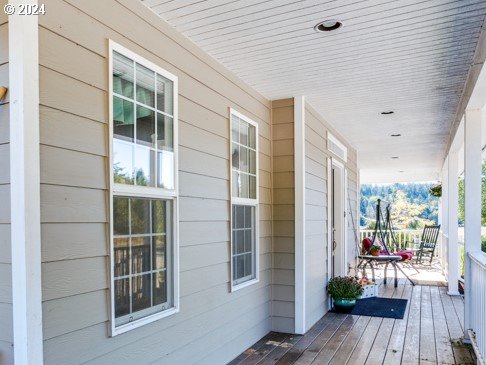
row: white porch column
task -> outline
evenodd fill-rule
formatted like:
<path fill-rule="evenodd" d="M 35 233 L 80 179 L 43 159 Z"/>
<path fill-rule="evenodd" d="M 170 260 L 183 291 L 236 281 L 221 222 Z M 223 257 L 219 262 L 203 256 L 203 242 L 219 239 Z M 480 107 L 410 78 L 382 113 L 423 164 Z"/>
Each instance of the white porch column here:
<path fill-rule="evenodd" d="M 295 334 L 303 334 L 307 331 L 306 322 L 306 303 L 305 299 L 306 289 L 306 276 L 305 247 L 305 96 L 294 97 L 294 141 L 295 197 Z"/>
<path fill-rule="evenodd" d="M 14 353 L 15 365 L 37 365 L 43 363 L 42 308 L 41 277 L 40 199 L 39 129 L 39 62 L 38 39 L 38 17 L 31 15 L 18 15 L 19 4 L 37 4 L 37 0 L 11 0 L 10 3 L 17 9 L 15 15 L 9 16 L 9 71 L 10 93 L 10 150 L 11 202 L 11 238 Z"/>
<path fill-rule="evenodd" d="M 481 141 L 481 110 L 466 110 L 465 117 L 464 149 L 465 185 L 465 256 L 468 252 L 481 251 L 481 168 L 482 158 L 481 154 L 482 150 Z M 466 259 L 465 272 L 465 339 L 468 339 L 467 330 L 471 328 L 470 297 L 471 280 L 470 273 L 470 266 L 467 264 L 469 260 Z"/>
<path fill-rule="evenodd" d="M 448 218 L 448 226 L 447 224 L 448 232 L 447 261 L 448 265 L 448 291 L 449 295 L 459 295 L 458 289 L 459 271 L 459 257 L 458 234 L 458 153 L 455 151 L 450 151 L 448 158 Z"/>
<path fill-rule="evenodd" d="M 442 234 L 441 241 L 441 257 L 444 274 L 448 278 L 448 257 L 447 253 L 448 247 L 448 224 L 449 222 L 448 217 L 449 211 L 448 207 L 449 201 L 448 176 L 448 164 L 449 158 L 447 157 L 444 163 L 442 171 L 442 196 L 441 201 L 442 205 L 441 224 L 441 230 Z"/>

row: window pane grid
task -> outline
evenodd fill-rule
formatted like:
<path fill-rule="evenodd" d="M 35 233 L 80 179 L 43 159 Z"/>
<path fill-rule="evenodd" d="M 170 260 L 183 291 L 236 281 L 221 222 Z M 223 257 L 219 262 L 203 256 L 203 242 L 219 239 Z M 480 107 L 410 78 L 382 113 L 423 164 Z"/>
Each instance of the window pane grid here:
<path fill-rule="evenodd" d="M 127 238 L 134 237 L 132 238 L 143 237 L 151 237 L 166 236 L 166 234 L 165 233 L 161 233 L 153 234 L 149 233 L 147 234 L 143 234 L 125 235 L 116 235 L 113 237 L 118 238 Z"/>
<path fill-rule="evenodd" d="M 233 114 L 231 116 L 231 139 L 232 191 L 232 196 L 240 198 L 253 199 L 257 199 L 257 149 L 255 137 L 256 135 L 256 127 Z"/>
<path fill-rule="evenodd" d="M 232 280 L 235 285 L 251 280 L 255 277 L 255 243 L 256 239 L 255 234 L 255 212 L 256 206 L 252 205 L 232 205 Z"/>
<path fill-rule="evenodd" d="M 147 61 L 139 60 L 137 56 L 125 56 L 121 46 L 114 46 L 111 56 L 112 75 L 111 79 L 112 151 L 113 178 L 111 182 L 112 202 L 110 213 L 112 224 L 112 275 L 114 310 L 114 328 L 173 307 L 178 303 L 178 287 L 171 282 L 177 274 L 174 270 L 175 261 L 173 255 L 177 250 L 173 246 L 173 214 L 176 207 L 177 191 L 175 184 L 177 175 L 176 166 L 176 110 L 177 78 Z"/>
<path fill-rule="evenodd" d="M 169 200 L 153 199 L 118 196 L 114 196 L 114 222 L 116 231 L 123 231 L 125 227 L 124 213 L 128 215 L 128 234 L 114 234 L 114 241 L 128 244 L 128 255 L 119 255 L 116 250 L 121 251 L 125 248 L 115 247 L 115 316 L 120 324 L 132 321 L 135 315 L 138 318 L 152 310 L 163 309 L 168 306 L 169 295 L 167 282 L 169 271 L 167 265 L 168 248 L 167 246 L 169 209 L 171 204 Z M 162 260 L 155 260 L 156 242 L 163 243 L 157 252 L 161 253 Z M 163 278 L 160 282 L 156 282 L 157 278 Z M 158 285 L 158 293 L 153 292 Z M 148 233 L 140 233 L 144 230 Z M 122 275 L 116 275 L 117 271 Z M 154 300 L 157 294 L 157 302 Z M 118 263 L 117 259 L 123 261 Z M 128 204 L 123 204 L 124 200 Z M 122 218 L 118 219 L 121 214 Z"/>
<path fill-rule="evenodd" d="M 250 176 L 255 177 L 258 175 L 256 174 L 255 174 L 247 172 L 240 171 L 237 169 L 233 168 L 233 171 L 239 173 L 241 175 L 246 175 Z"/>
<path fill-rule="evenodd" d="M 137 273 L 130 275 L 119 276 L 115 277 L 115 280 L 126 279 L 132 278 L 149 274 L 153 274 L 167 271 L 167 269 L 163 268 L 165 269 L 160 269 Z"/>
<path fill-rule="evenodd" d="M 135 62 L 124 61 L 123 67 L 115 62 L 114 67 L 119 66 L 120 70 L 114 69 L 113 102 L 114 108 L 122 109 L 121 116 L 114 110 L 119 122 L 114 131 L 114 138 L 119 141 L 114 143 L 115 156 L 114 171 L 115 183 L 122 183 L 132 185 L 161 187 L 170 189 L 174 189 L 174 176 L 173 115 L 164 110 L 160 110 L 158 103 L 172 111 L 173 94 L 173 85 L 171 81 Z M 123 88 L 117 84 L 125 82 L 125 80 L 133 81 L 133 85 L 129 91 L 125 93 Z M 116 103 L 118 99 L 133 106 L 128 111 L 128 117 L 124 105 L 120 106 Z M 115 59 L 120 58 L 127 59 L 125 57 L 115 53 Z M 131 75 L 127 77 L 127 68 L 130 68 Z M 163 132 L 164 140 L 160 141 Z M 170 99 L 167 104 L 165 99 Z M 127 141 L 122 144 L 122 140 Z"/>
<path fill-rule="evenodd" d="M 232 197 L 235 201 L 232 205 L 232 249 L 232 282 L 234 286 L 256 279 L 256 244 L 257 240 L 256 223 L 256 209 L 258 209 L 257 190 L 257 179 L 258 175 L 257 164 L 258 155 L 256 138 L 257 134 L 257 127 L 238 115 L 238 113 L 231 112 L 231 165 Z"/>
<path fill-rule="evenodd" d="M 256 148 L 253 148 L 246 144 L 242 144 L 234 140 L 231 141 L 236 145 L 247 148 L 248 149 L 252 151 L 256 152 Z M 254 128 L 253 126 L 252 128 Z"/>
<path fill-rule="evenodd" d="M 173 115 L 163 111 L 156 109 L 156 108 L 149 105 L 145 104 L 144 103 L 125 96 L 114 91 L 113 92 L 113 96 L 115 96 L 126 101 L 133 103 L 137 105 L 148 109 L 152 111 L 163 115 L 169 117 L 173 118 L 174 117 Z"/>

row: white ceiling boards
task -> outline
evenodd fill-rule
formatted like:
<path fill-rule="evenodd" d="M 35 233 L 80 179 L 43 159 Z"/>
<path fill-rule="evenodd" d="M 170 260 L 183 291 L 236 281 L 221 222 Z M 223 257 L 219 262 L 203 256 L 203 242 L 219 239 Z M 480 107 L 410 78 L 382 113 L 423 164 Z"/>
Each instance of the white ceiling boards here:
<path fill-rule="evenodd" d="M 374 176 L 391 181 L 423 179 L 436 179 L 443 161 L 451 127 L 454 121 L 470 67 L 476 61 L 474 57 L 486 11 L 486 1 L 481 0 L 255 0 L 144 0 L 145 4 L 247 83 L 269 99 L 277 99 L 301 95 L 358 149 L 360 167 L 366 180 L 372 181 Z M 313 27 L 327 19 L 337 20 L 343 25 L 334 31 L 316 32 Z M 393 114 L 381 115 L 385 111 L 393 111 Z"/>

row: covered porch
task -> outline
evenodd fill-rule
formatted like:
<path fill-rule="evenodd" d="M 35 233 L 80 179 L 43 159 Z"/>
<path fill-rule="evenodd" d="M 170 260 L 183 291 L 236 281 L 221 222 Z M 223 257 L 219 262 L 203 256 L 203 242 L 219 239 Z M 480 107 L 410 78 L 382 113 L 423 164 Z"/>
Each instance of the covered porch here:
<path fill-rule="evenodd" d="M 461 342 L 464 331 L 464 301 L 462 297 L 448 295 L 445 281 L 413 286 L 402 277 L 397 288 L 390 284 L 379 286 L 379 295 L 383 297 L 408 299 L 404 319 L 397 319 L 328 313 L 317 322 L 304 336 L 271 332 L 232 361 L 230 365 L 265 364 L 404 364 L 475 364 L 477 360 L 471 347 Z M 433 275 L 440 277 L 442 273 L 434 263 L 433 270 L 419 268 L 420 273 L 416 277 L 419 283 Z"/>

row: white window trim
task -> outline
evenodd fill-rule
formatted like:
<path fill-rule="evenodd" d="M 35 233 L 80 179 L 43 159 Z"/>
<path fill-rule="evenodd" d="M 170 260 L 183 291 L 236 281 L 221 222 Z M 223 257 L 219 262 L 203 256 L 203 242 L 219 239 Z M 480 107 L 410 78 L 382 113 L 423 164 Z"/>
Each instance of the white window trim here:
<path fill-rule="evenodd" d="M 229 167 L 230 199 L 230 279 L 230 285 L 231 293 L 259 282 L 259 244 L 260 240 L 259 231 L 259 153 L 259 134 L 258 123 L 232 108 L 229 108 L 229 153 L 230 159 Z M 232 150 L 232 115 L 236 116 L 251 125 L 255 127 L 256 165 L 256 199 L 241 198 L 233 197 L 232 164 L 231 158 Z M 233 205 L 242 205 L 253 206 L 255 211 L 255 259 L 255 278 L 252 279 L 239 284 L 234 284 L 233 277 L 233 236 L 232 232 L 233 228 L 233 217 L 232 209 Z"/>
<path fill-rule="evenodd" d="M 109 207 L 110 275 L 110 333 L 112 337 L 169 316 L 179 312 L 180 305 L 179 272 L 179 224 L 178 149 L 178 77 L 172 74 L 113 41 L 109 40 L 108 45 L 109 73 L 109 118 L 108 122 L 109 128 L 109 153 L 108 157 L 109 163 Z M 161 188 L 135 186 L 129 186 L 122 184 L 114 184 L 113 179 L 113 75 L 113 51 L 115 51 L 152 70 L 173 82 L 173 126 L 174 174 L 174 191 Z M 118 326 L 115 325 L 114 267 L 113 223 L 113 198 L 114 194 L 121 196 L 130 196 L 144 198 L 155 198 L 172 200 L 172 229 L 173 235 L 172 260 L 173 266 L 172 270 L 173 306 L 167 310 L 152 314 L 129 323 Z"/>
<path fill-rule="evenodd" d="M 347 147 L 336 137 L 328 131 L 327 134 L 328 141 L 330 141 L 335 144 L 338 148 L 340 148 L 343 152 L 344 157 L 338 155 L 328 147 L 328 149 L 333 155 L 342 160 L 345 162 L 347 162 Z"/>

